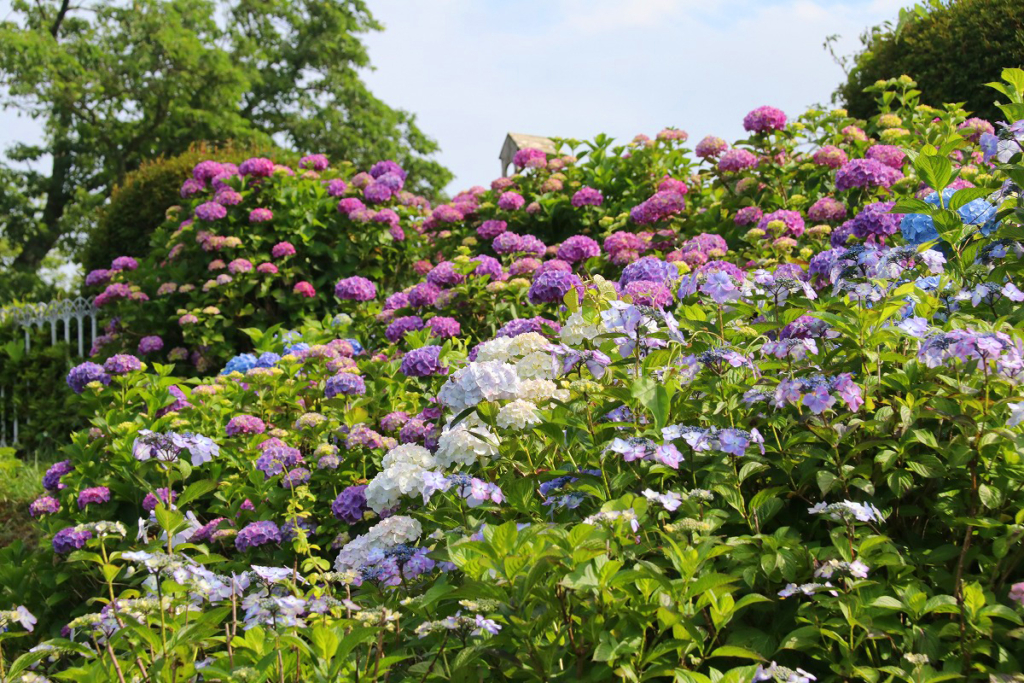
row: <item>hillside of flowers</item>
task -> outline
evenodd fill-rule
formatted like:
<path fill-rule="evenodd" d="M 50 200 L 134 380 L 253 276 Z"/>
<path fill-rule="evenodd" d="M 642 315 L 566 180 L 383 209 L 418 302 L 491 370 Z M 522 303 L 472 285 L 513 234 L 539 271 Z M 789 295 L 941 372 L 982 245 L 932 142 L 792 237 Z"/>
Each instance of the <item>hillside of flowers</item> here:
<path fill-rule="evenodd" d="M 235 166 L 207 160 L 197 165 L 144 260 L 123 257 L 87 277 L 107 324 L 90 360 L 68 373 L 67 400 L 92 413 L 91 427 L 71 435 L 30 508 L 44 540 L 0 550 L 0 681 L 74 681 L 679 681 L 684 683 L 980 680 L 1024 666 L 1024 309 L 1024 70 L 1007 70 L 997 92 L 1007 124 L 974 119 L 958 107 L 928 108 L 907 76 L 875 85 L 879 115 L 859 122 L 838 109 L 793 117 L 768 105 L 753 109 L 742 122 L 749 137 L 732 143 L 671 128 L 624 143 L 561 141 L 558 155 L 520 149 L 513 174 L 434 206 L 404 190 L 404 170 L 386 159 L 363 172 L 313 153 L 291 169 L 257 157 Z"/>

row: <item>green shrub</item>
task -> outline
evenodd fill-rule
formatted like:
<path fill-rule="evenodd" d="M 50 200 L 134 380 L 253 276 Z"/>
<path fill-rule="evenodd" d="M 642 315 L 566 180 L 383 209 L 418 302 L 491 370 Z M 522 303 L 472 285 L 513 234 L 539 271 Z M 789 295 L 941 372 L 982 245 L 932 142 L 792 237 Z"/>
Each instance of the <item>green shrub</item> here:
<path fill-rule="evenodd" d="M 938 106 L 945 102 L 964 102 L 965 109 L 977 116 L 994 122 L 1002 118 L 985 83 L 998 81 L 1003 68 L 1024 65 L 1024 4 L 1018 0 L 956 0 L 906 22 L 899 31 L 890 25 L 874 28 L 863 36 L 864 50 L 856 56 L 847 80 L 836 92 L 853 117 L 865 119 L 876 113 L 873 95 L 863 90 L 878 81 L 908 75 L 918 82 L 923 103 Z"/>
<path fill-rule="evenodd" d="M 140 256 L 148 252 L 151 237 L 155 229 L 165 221 L 167 208 L 180 202 L 180 189 L 183 181 L 191 176 L 193 167 L 202 160 L 210 159 L 237 164 L 249 157 L 264 156 L 284 164 L 294 163 L 297 157 L 294 153 L 263 146 L 241 146 L 230 143 L 218 146 L 199 142 L 180 155 L 168 158 L 161 158 L 145 163 L 138 169 L 128 174 L 123 181 L 113 189 L 108 203 L 104 206 L 84 248 L 82 258 L 85 271 L 109 267 L 112 259 L 123 255 Z"/>

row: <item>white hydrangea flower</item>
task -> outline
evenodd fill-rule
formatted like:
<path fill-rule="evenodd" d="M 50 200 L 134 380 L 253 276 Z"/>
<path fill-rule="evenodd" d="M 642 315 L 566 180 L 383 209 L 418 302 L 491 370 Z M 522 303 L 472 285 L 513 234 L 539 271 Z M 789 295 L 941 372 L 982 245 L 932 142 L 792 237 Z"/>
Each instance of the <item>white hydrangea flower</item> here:
<path fill-rule="evenodd" d="M 512 342 L 512 337 L 499 337 L 495 339 L 481 343 L 477 348 L 476 362 L 485 362 L 492 361 L 507 362 L 510 357 L 510 353 L 509 348 Z"/>
<path fill-rule="evenodd" d="M 411 517 L 403 516 L 394 516 L 383 520 L 369 530 L 346 545 L 340 550 L 335 562 L 336 571 L 343 572 L 358 569 L 367 563 L 367 559 L 371 551 L 375 549 L 386 549 L 400 544 L 412 542 L 419 538 L 422 533 L 422 528 L 419 522 Z"/>
<path fill-rule="evenodd" d="M 520 388 L 518 398 L 532 402 L 539 405 L 545 404 L 552 399 L 556 399 L 564 402 L 569 399 L 569 391 L 558 388 L 555 382 L 548 379 L 530 379 L 521 381 L 519 385 Z"/>
<path fill-rule="evenodd" d="M 497 361 L 485 362 L 472 362 L 455 372 L 442 387 L 438 395 L 439 400 L 457 413 L 483 401 L 503 400 L 516 398 L 519 380 L 515 366 Z"/>
<path fill-rule="evenodd" d="M 538 379 L 550 379 L 554 377 L 556 372 L 554 361 L 550 353 L 542 351 L 535 351 L 530 353 L 517 362 L 515 366 L 517 374 L 521 380 Z"/>
<path fill-rule="evenodd" d="M 600 325 L 594 324 L 589 324 L 585 321 L 581 312 L 578 311 L 571 314 L 562 328 L 560 332 L 560 337 L 563 343 L 570 346 L 581 346 L 585 340 L 591 340 L 602 333 Z"/>
<path fill-rule="evenodd" d="M 552 344 L 542 335 L 536 332 L 528 332 L 512 338 L 508 348 L 509 355 L 523 357 L 535 352 L 548 350 Z"/>
<path fill-rule="evenodd" d="M 445 468 L 460 465 L 470 466 L 482 460 L 489 460 L 498 456 L 497 437 L 484 425 L 469 427 L 461 423 L 453 428 L 444 430 L 438 440 L 438 446 L 434 457 L 439 466 Z"/>
<path fill-rule="evenodd" d="M 526 400 L 518 399 L 503 406 L 497 413 L 496 422 L 499 427 L 506 429 L 513 429 L 519 431 L 540 423 L 541 419 L 535 404 Z"/>
<path fill-rule="evenodd" d="M 433 468 L 435 465 L 433 457 L 428 449 L 416 444 L 402 444 L 392 449 L 386 454 L 382 460 L 382 466 L 386 469 L 394 465 L 403 463 L 414 464 L 427 469 Z"/>

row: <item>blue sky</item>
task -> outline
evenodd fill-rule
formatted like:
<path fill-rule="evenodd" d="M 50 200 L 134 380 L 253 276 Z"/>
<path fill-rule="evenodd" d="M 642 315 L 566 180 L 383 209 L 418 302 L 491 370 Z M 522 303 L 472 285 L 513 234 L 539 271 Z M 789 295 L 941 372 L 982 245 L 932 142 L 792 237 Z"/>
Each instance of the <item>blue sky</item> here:
<path fill-rule="evenodd" d="M 827 35 L 840 34 L 840 52 L 854 52 L 863 29 L 894 17 L 910 0 L 465 0 L 369 0 L 371 9 L 387 30 L 365 37 L 375 69 L 365 75 L 372 91 L 390 104 L 417 113 L 420 127 L 442 145 L 438 158 L 457 175 L 449 191 L 487 183 L 499 174 L 498 152 L 507 131 L 585 139 L 601 132 L 627 139 L 640 132 L 651 136 L 666 125 L 688 130 L 692 142 L 709 133 L 730 139 L 740 137 L 742 116 L 763 103 L 777 106 L 794 115 L 816 102 L 826 102 L 843 75 L 822 46 Z M 39 126 L 9 111 L 0 113 L 0 149 L 17 140 L 38 141 Z M 0 17 L 7 14 L 9 2 L 0 0 Z"/>

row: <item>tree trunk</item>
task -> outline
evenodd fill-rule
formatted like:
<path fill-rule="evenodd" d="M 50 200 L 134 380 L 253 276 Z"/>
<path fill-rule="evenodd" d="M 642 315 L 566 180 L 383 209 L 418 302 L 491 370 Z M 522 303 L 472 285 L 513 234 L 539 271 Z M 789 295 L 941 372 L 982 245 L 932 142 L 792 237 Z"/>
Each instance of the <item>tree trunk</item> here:
<path fill-rule="evenodd" d="M 23 245 L 23 249 L 14 262 L 14 267 L 21 270 L 34 271 L 39 268 L 43 260 L 61 237 L 61 228 L 60 223 L 71 197 L 69 178 L 73 163 L 72 146 L 67 136 L 65 123 L 70 118 L 67 113 L 54 111 L 54 118 L 57 122 L 52 149 L 53 167 L 46 189 L 47 198 L 42 215 L 42 223 L 40 231 Z"/>

